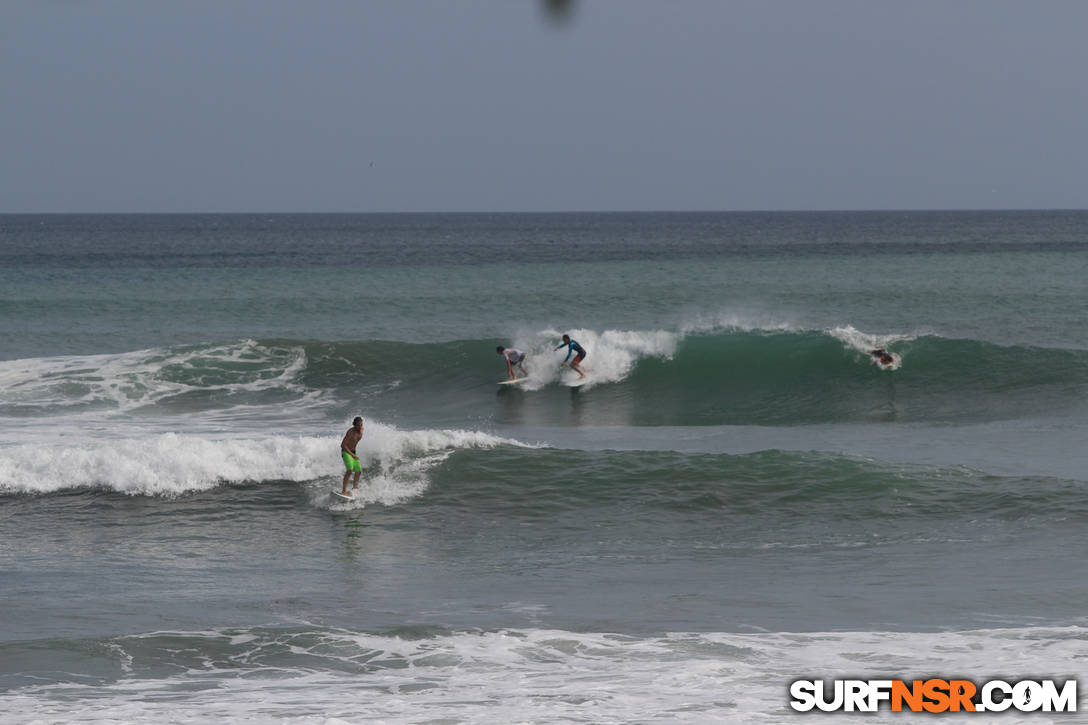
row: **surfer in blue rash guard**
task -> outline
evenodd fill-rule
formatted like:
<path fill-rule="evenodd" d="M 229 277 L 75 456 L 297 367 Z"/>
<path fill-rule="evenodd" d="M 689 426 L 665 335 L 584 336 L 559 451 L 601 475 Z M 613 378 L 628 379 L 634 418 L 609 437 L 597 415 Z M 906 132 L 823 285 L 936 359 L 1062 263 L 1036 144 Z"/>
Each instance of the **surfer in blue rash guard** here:
<path fill-rule="evenodd" d="M 572 370 L 576 371 L 583 380 L 586 376 L 579 365 L 583 359 L 587 356 L 586 350 L 568 335 L 564 334 L 562 337 L 563 343 L 556 347 L 555 351 L 568 346 L 568 354 L 561 366 L 569 364 Z M 575 359 L 571 361 L 571 356 L 576 354 Z"/>
<path fill-rule="evenodd" d="M 528 372 L 524 365 L 526 355 L 521 351 L 514 348 L 505 348 L 502 346 L 497 346 L 497 353 L 503 356 L 507 366 L 509 380 L 513 380 L 518 379 L 512 366 L 516 365 L 521 372 L 528 376 Z"/>

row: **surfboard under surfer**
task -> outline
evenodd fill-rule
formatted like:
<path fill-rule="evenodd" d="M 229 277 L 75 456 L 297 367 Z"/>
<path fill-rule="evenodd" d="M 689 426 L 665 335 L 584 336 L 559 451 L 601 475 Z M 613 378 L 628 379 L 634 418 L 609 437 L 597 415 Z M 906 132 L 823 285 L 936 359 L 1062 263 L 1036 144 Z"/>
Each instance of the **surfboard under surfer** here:
<path fill-rule="evenodd" d="M 515 348 L 505 348 L 502 346 L 497 346 L 497 353 L 503 356 L 507 366 L 508 375 L 508 379 L 513 380 L 518 378 L 513 369 L 515 364 L 523 374 L 528 375 L 528 371 L 524 366 L 524 362 L 526 358 L 525 353 Z"/>
<path fill-rule="evenodd" d="M 363 419 L 357 416 L 353 420 L 352 428 L 348 429 L 341 443 L 342 458 L 346 468 L 343 478 L 341 495 L 347 497 L 347 486 L 350 475 L 354 474 L 353 490 L 357 488 L 362 470 L 360 459 L 356 452 L 357 445 L 363 434 Z"/>
<path fill-rule="evenodd" d="M 577 372 L 583 380 L 586 376 L 579 365 L 585 358 L 587 354 L 586 350 L 578 343 L 570 338 L 566 333 L 562 337 L 562 343 L 554 349 L 558 350 L 564 347 L 568 347 L 568 354 L 561 367 L 569 363 L 570 368 Z M 571 361 L 571 355 L 575 355 L 574 361 Z"/>

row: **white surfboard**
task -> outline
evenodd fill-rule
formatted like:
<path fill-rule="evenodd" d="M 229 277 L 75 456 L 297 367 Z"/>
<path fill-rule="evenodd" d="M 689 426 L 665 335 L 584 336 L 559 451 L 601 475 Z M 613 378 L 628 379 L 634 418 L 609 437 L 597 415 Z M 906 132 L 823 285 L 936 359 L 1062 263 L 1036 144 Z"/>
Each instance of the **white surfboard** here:
<path fill-rule="evenodd" d="M 338 500 L 346 502 L 354 501 L 354 497 L 350 494 L 345 496 L 338 491 L 332 491 L 331 493 L 334 498 L 334 500 Z"/>
<path fill-rule="evenodd" d="M 505 380 L 497 382 L 500 385 L 506 385 L 524 382 L 529 378 L 526 377 L 519 377 L 521 378 L 516 378 L 512 380 Z"/>

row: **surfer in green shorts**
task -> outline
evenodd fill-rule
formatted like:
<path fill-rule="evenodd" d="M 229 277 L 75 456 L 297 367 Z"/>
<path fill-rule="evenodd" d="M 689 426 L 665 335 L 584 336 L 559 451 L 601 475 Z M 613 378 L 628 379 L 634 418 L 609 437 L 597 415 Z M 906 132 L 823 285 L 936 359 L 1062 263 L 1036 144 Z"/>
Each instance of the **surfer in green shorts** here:
<path fill-rule="evenodd" d="M 347 469 L 343 477 L 341 495 L 348 496 L 347 489 L 349 477 L 354 473 L 353 489 L 357 488 L 362 471 L 361 462 L 356 452 L 357 445 L 363 434 L 363 422 L 361 417 L 354 417 L 353 426 L 346 433 L 341 443 L 342 458 Z"/>

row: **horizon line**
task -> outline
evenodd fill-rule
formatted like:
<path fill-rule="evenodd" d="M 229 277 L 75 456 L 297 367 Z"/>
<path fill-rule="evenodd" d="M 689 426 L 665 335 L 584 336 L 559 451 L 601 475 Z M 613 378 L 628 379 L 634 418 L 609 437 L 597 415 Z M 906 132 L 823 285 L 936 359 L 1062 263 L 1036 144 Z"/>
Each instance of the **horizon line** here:
<path fill-rule="evenodd" d="M 1075 207 L 955 207 L 905 208 L 778 209 L 765 209 L 613 210 L 442 210 L 411 211 L 399 210 L 345 211 L 271 211 L 267 210 L 193 211 L 0 211 L 0 216 L 78 216 L 111 215 L 118 216 L 193 215 L 280 215 L 285 216 L 322 215 L 473 215 L 626 214 L 773 214 L 777 213 L 798 214 L 842 213 L 977 213 L 992 212 L 996 213 L 1013 212 L 1088 212 L 1088 207 L 1081 208 Z"/>

